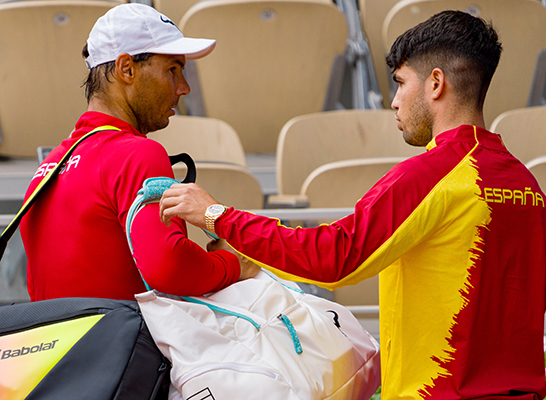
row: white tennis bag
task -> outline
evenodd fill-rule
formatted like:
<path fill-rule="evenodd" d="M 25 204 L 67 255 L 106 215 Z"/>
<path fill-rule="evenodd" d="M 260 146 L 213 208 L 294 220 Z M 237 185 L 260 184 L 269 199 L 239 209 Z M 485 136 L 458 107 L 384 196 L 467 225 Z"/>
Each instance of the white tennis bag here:
<path fill-rule="evenodd" d="M 292 283 L 288 283 L 262 271 L 254 278 L 239 282 L 207 297 L 174 297 L 151 291 L 136 296 L 149 330 L 162 353 L 172 361 L 170 399 L 213 400 L 241 400 L 252 399 L 265 400 L 368 399 L 376 390 L 380 383 L 379 345 L 346 308 L 336 303 L 305 293 Z"/>

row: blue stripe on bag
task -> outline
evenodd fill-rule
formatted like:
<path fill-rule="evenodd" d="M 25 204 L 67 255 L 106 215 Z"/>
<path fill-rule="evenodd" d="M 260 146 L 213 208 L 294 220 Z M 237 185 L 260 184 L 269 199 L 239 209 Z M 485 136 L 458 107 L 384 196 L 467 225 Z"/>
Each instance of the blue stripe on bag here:
<path fill-rule="evenodd" d="M 243 314 L 238 313 L 221 307 L 215 306 L 205 302 L 189 297 L 180 297 L 186 301 L 193 303 L 204 305 L 210 308 L 211 310 L 234 316 L 240 318 L 244 319 L 251 323 L 257 330 L 260 330 L 260 324 L 259 324 L 251 318 Z"/>

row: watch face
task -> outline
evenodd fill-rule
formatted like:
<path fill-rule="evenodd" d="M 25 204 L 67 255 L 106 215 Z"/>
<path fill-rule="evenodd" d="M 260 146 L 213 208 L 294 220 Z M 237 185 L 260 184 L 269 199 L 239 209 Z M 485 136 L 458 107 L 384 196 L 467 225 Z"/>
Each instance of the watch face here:
<path fill-rule="evenodd" d="M 225 207 L 219 204 L 213 204 L 215 205 L 211 205 L 208 209 L 208 212 L 213 215 L 220 215 L 224 212 L 225 208 Z"/>

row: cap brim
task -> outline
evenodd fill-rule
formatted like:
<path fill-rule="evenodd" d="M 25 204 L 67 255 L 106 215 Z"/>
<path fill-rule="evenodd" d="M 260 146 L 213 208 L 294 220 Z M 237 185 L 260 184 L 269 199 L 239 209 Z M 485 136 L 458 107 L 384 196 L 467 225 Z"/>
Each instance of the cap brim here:
<path fill-rule="evenodd" d="M 216 40 L 210 39 L 201 39 L 184 37 L 164 45 L 148 49 L 147 52 L 151 53 L 162 54 L 185 55 L 187 60 L 195 60 L 206 56 L 212 52 L 216 45 Z"/>

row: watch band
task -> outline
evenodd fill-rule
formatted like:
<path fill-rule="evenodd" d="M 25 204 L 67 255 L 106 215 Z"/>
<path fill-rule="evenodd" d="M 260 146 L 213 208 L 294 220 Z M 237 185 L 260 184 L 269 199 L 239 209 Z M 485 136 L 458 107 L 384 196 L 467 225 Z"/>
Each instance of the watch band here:
<path fill-rule="evenodd" d="M 207 231 L 215 235 L 216 234 L 215 229 L 215 222 L 217 218 L 224 214 L 227 209 L 227 207 L 223 205 L 219 204 L 213 204 L 207 208 L 205 215 L 205 223 Z"/>

